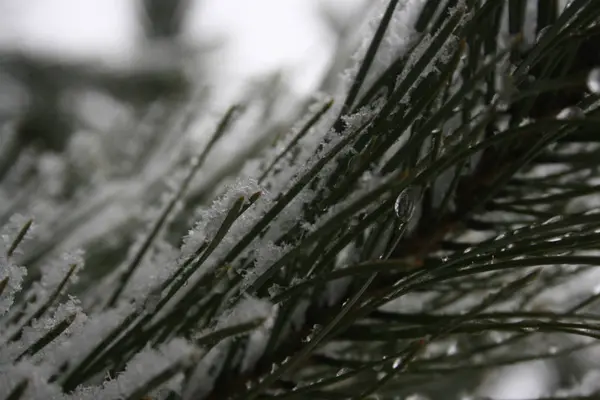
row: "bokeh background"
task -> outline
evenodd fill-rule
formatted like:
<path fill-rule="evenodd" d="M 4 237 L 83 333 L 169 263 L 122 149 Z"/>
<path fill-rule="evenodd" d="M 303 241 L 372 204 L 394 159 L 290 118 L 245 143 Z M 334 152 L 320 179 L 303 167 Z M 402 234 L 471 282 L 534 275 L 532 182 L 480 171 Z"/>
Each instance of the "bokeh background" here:
<path fill-rule="evenodd" d="M 234 90 L 250 78 L 280 70 L 285 71 L 292 89 L 300 93 L 307 93 L 315 88 L 329 63 L 338 39 L 336 28 L 356 17 L 365 6 L 365 0 L 186 0 L 186 9 L 183 13 L 178 40 L 188 49 L 202 55 L 201 61 L 210 72 L 210 81 L 221 90 Z M 0 5 L 0 49 L 4 52 L 22 52 L 60 59 L 66 62 L 99 65 L 106 68 L 127 69 L 149 60 L 142 60 L 142 51 L 157 52 L 154 62 L 174 62 L 165 55 L 158 57 L 160 43 L 149 44 L 144 30 L 144 11 L 138 0 L 31 0 L 23 1 L 1 0 Z"/>

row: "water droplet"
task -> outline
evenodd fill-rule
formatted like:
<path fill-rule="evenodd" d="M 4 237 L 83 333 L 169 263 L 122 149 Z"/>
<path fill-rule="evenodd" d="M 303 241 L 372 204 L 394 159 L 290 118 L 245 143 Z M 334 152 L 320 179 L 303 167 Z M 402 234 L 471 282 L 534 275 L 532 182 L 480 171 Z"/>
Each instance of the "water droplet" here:
<path fill-rule="evenodd" d="M 407 400 L 428 400 L 428 397 L 425 396 L 421 394 L 411 394 L 404 399 Z"/>
<path fill-rule="evenodd" d="M 453 355 L 458 353 L 458 346 L 457 342 L 452 342 L 454 343 L 451 343 L 446 352 L 447 355 Z"/>
<path fill-rule="evenodd" d="M 587 79 L 587 86 L 590 91 L 595 94 L 600 94 L 600 68 L 593 68 L 589 73 Z"/>
<path fill-rule="evenodd" d="M 492 331 L 489 336 L 492 342 L 493 341 L 495 343 L 500 343 L 507 339 L 509 337 L 506 333 L 497 331 Z"/>
<path fill-rule="evenodd" d="M 549 25 L 544 27 L 538 32 L 538 33 L 536 37 L 536 42 L 539 42 L 543 37 L 551 28 L 551 25 Z"/>
<path fill-rule="evenodd" d="M 562 216 L 558 215 L 556 215 L 542 222 L 541 225 L 546 225 L 555 223 L 560 221 L 564 218 Z"/>
<path fill-rule="evenodd" d="M 539 327 L 524 327 L 520 329 L 524 332 L 531 333 L 537 332 L 539 329 Z"/>
<path fill-rule="evenodd" d="M 494 240 L 495 241 L 501 240 L 505 239 L 508 235 L 506 232 L 504 233 L 502 233 L 495 237 Z"/>
<path fill-rule="evenodd" d="M 395 369 L 399 367 L 402 363 L 402 359 L 400 358 L 396 358 L 393 363 L 392 367 Z"/>
<path fill-rule="evenodd" d="M 557 119 L 561 120 L 576 119 L 583 118 L 585 115 L 582 109 L 578 107 L 574 106 L 570 107 L 565 108 L 558 113 L 556 117 Z"/>
<path fill-rule="evenodd" d="M 507 130 L 509 128 L 510 122 L 510 117 L 506 115 L 501 115 L 497 117 L 496 122 L 495 121 L 496 127 L 495 134 L 497 134 Z"/>
<path fill-rule="evenodd" d="M 547 242 L 549 242 L 553 243 L 561 241 L 563 238 L 560 234 L 559 236 L 551 237 L 547 239 Z"/>
<path fill-rule="evenodd" d="M 404 223 L 408 222 L 414 213 L 417 199 L 418 199 L 419 193 L 418 189 L 412 187 L 408 187 L 400 193 L 396 199 L 394 206 L 394 210 L 398 218 Z"/>

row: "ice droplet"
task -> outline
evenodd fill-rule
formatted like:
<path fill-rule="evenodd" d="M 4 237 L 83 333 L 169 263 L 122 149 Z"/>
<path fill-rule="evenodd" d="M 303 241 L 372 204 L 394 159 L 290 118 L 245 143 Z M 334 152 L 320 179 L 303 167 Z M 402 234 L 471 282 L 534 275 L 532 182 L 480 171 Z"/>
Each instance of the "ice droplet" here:
<path fill-rule="evenodd" d="M 600 94 L 600 68 L 593 68 L 589 73 L 587 79 L 587 86 L 590 91 L 591 92 L 595 94 Z"/>
<path fill-rule="evenodd" d="M 557 114 L 556 118 L 560 120 L 564 120 L 573 119 L 583 118 L 585 115 L 582 109 L 578 107 L 574 106 L 570 107 L 568 107 L 563 109 Z"/>

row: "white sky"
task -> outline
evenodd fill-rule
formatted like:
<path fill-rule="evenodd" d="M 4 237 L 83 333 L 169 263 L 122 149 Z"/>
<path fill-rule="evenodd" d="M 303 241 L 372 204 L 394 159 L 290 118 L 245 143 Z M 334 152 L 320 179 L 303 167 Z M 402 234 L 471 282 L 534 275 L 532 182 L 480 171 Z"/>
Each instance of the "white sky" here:
<path fill-rule="evenodd" d="M 118 57 L 130 51 L 136 40 L 137 30 L 132 17 L 134 10 L 134 3 L 130 1 L 114 0 L 32 0 L 24 1 L 2 0 L 0 4 L 0 44 L 4 47 L 20 47 L 28 50 L 79 58 L 107 58 Z"/>
<path fill-rule="evenodd" d="M 363 0 L 201 0 L 196 7 L 192 7 L 187 22 L 185 36 L 193 41 L 198 38 L 224 38 L 228 40 L 227 46 L 215 59 L 220 81 L 230 82 L 283 67 L 291 70 L 294 78 L 292 82 L 294 88 L 302 92 L 312 89 L 332 50 L 332 37 L 320 20 L 316 9 L 317 3 L 329 3 L 347 15 Z M 95 60 L 105 63 L 117 62 L 131 56 L 134 47 L 141 36 L 141 31 L 135 17 L 136 2 L 132 0 L 0 0 L 0 46 L 24 49 L 78 59 Z"/>

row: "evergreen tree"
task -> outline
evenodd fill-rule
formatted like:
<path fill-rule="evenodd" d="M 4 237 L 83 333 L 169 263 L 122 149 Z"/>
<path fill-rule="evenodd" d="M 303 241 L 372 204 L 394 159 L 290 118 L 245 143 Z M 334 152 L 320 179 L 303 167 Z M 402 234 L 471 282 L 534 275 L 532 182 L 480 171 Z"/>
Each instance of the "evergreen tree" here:
<path fill-rule="evenodd" d="M 330 73 L 322 84 L 332 93 L 320 96 L 306 109 L 290 100 L 278 79 L 267 80 L 215 122 L 209 114 L 211 96 L 177 74 L 112 76 L 87 73 L 83 80 L 110 93 L 123 104 L 123 119 L 104 133 L 82 128 L 55 100 L 67 84 L 53 78 L 64 71 L 24 57 L 5 58 L 4 67 L 21 73 L 25 64 L 32 69 L 20 77 L 34 100 L 20 118 L 3 117 L 0 159 L 1 238 L 0 302 L 0 399 L 430 399 L 478 398 L 481 383 L 495 372 L 537 362 L 555 373 L 540 399 L 592 399 L 600 397 L 598 357 L 599 319 L 600 215 L 598 205 L 600 102 L 600 1 L 572 0 L 566 5 L 556 0 L 382 0 L 358 50 L 334 89 Z M 163 3 L 145 1 L 149 40 L 176 40 L 185 1 Z M 189 133 L 213 127 L 199 142 Z"/>

